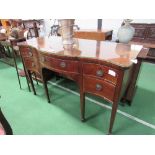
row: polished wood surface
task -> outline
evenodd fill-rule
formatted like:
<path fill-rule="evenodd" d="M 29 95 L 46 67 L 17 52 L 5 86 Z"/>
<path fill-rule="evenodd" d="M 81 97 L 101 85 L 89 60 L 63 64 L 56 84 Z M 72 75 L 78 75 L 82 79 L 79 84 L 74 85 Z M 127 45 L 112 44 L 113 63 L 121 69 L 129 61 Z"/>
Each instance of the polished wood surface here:
<path fill-rule="evenodd" d="M 88 39 L 102 41 L 106 40 L 110 40 L 112 39 L 112 35 L 113 31 L 111 30 L 91 30 L 85 29 L 87 30 L 79 30 L 74 32 L 74 36 L 75 38 Z"/>
<path fill-rule="evenodd" d="M 140 42 L 130 41 L 129 44 L 140 45 L 144 46 L 142 47 L 151 48 L 155 48 L 155 41 L 151 42 L 153 41 L 142 41 Z"/>
<path fill-rule="evenodd" d="M 21 44 L 29 45 L 41 51 L 42 52 L 49 54 L 55 54 L 59 56 L 73 57 L 76 58 L 88 58 L 92 60 L 95 60 L 104 61 L 108 63 L 114 64 L 114 65 L 126 68 L 130 67 L 132 64 L 132 60 L 136 58 L 142 47 L 143 46 L 139 45 L 130 44 L 132 45 L 117 43 L 92 40 L 79 39 L 75 39 L 75 44 L 73 45 L 74 49 L 64 49 L 62 43 L 61 37 L 49 37 L 51 38 L 45 37 L 47 38 L 35 38 L 27 40 L 27 42 Z"/>
<path fill-rule="evenodd" d="M 142 49 L 142 46 L 134 45 L 130 45 L 104 41 L 91 40 L 81 39 L 74 39 L 75 43 L 72 47 L 70 46 L 66 49 L 63 48 L 62 41 L 61 37 L 52 37 L 48 38 L 46 37 L 44 38 L 34 38 L 18 44 L 20 48 L 21 55 L 22 55 L 25 67 L 28 71 L 30 70 L 37 71 L 35 70 L 37 67 L 42 78 L 46 94 L 49 102 L 49 96 L 47 86 L 46 78 L 48 77 L 45 75 L 51 71 L 57 73 L 66 77 L 74 81 L 78 84 L 80 91 L 81 118 L 83 122 L 85 119 L 85 94 L 88 93 L 99 96 L 113 104 L 112 109 L 110 121 L 109 132 L 111 134 L 113 126 L 118 105 L 119 100 L 123 97 L 126 90 L 129 87 L 133 64 L 132 60 L 134 60 Z M 34 54 L 32 49 L 37 49 L 35 50 L 38 54 L 37 58 Z M 34 57 L 34 61 L 32 61 L 32 57 Z"/>

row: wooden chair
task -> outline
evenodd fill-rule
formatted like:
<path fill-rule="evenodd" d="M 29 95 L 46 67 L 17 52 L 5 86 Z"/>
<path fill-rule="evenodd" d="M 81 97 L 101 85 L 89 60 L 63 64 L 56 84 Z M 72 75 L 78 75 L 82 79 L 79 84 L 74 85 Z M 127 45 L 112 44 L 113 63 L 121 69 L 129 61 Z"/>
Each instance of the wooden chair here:
<path fill-rule="evenodd" d="M 22 59 L 23 64 L 26 75 L 28 78 L 30 82 L 32 89 L 34 93 L 35 96 L 36 94 L 35 88 L 34 85 L 33 80 L 34 78 L 37 82 L 38 85 L 38 80 L 43 83 L 45 89 L 45 93 L 47 97 L 47 100 L 50 104 L 50 99 L 47 86 L 47 81 L 51 79 L 52 75 L 52 72 L 46 73 L 48 74 L 44 77 L 46 78 L 42 77 L 42 70 L 40 70 L 39 55 L 38 51 L 35 48 L 27 46 L 28 45 L 19 45 L 20 54 Z"/>
<path fill-rule="evenodd" d="M 5 50 L 9 51 L 10 54 L 14 61 L 14 64 L 8 64 L 10 65 L 14 67 L 15 67 L 16 71 L 19 84 L 21 90 L 21 84 L 19 75 L 17 63 L 16 58 L 15 52 L 11 43 L 7 41 L 0 41 L 0 47 L 1 47 L 3 51 L 7 51 Z"/>

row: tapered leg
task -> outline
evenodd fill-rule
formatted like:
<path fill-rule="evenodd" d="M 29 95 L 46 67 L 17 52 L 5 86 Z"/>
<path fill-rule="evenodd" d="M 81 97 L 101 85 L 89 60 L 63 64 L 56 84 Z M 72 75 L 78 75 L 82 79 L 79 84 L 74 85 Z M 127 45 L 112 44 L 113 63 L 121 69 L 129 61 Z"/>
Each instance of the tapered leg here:
<path fill-rule="evenodd" d="M 38 85 L 38 82 L 37 77 L 35 72 L 34 75 L 37 85 Z"/>
<path fill-rule="evenodd" d="M 13 55 L 14 63 L 16 70 L 19 84 L 21 90 L 21 84 L 18 70 L 16 59 L 15 53 L 13 47 L 12 49 Z"/>
<path fill-rule="evenodd" d="M 26 70 L 24 62 L 22 56 L 21 57 L 21 58 L 24 70 L 25 74 L 26 80 L 28 87 L 30 93 L 31 91 L 29 84 L 28 74 Z"/>
<path fill-rule="evenodd" d="M 112 108 L 110 121 L 109 134 L 113 133 L 112 132 L 113 125 L 115 120 L 116 112 L 117 112 L 118 102 L 114 102 Z"/>
<path fill-rule="evenodd" d="M 81 92 L 83 93 L 80 93 L 80 103 L 81 105 L 80 104 L 81 110 L 81 121 L 85 121 L 85 93 Z"/>
<path fill-rule="evenodd" d="M 11 54 L 9 46 L 6 47 L 9 54 L 8 56 L 11 57 Z M 14 51 L 13 50 L 13 52 L 14 52 Z"/>
<path fill-rule="evenodd" d="M 125 93 L 124 97 L 126 101 L 127 101 L 129 105 L 131 105 L 136 89 L 136 84 L 140 70 L 141 66 L 142 60 L 138 60 L 138 63 L 136 64 L 134 64 L 132 73 L 130 81 L 130 84 Z"/>
<path fill-rule="evenodd" d="M 26 80 L 28 87 L 30 93 L 31 91 L 29 83 L 29 80 L 27 74 L 28 73 L 25 73 L 26 77 Z"/>
<path fill-rule="evenodd" d="M 33 82 L 31 73 L 32 72 L 28 71 L 28 74 L 32 88 L 32 89 L 34 93 L 35 96 L 36 94 L 36 93 Z"/>
<path fill-rule="evenodd" d="M 50 103 L 50 99 L 48 91 L 47 82 L 47 81 L 44 76 L 44 74 L 42 74 L 42 78 L 43 84 L 45 91 L 45 92 L 47 99 L 48 103 Z"/>

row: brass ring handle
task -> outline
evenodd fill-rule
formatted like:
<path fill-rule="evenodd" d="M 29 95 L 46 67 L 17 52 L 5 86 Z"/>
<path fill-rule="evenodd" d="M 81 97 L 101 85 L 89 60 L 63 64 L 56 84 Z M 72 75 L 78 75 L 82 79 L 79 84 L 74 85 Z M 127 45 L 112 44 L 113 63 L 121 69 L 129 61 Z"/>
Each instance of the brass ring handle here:
<path fill-rule="evenodd" d="M 97 76 L 102 77 L 104 73 L 103 70 L 97 70 L 96 73 Z"/>
<path fill-rule="evenodd" d="M 61 62 L 60 65 L 60 67 L 65 68 L 66 67 L 66 63 L 65 62 Z"/>
<path fill-rule="evenodd" d="M 100 84 L 96 84 L 96 89 L 97 91 L 101 91 L 102 89 L 102 85 Z"/>

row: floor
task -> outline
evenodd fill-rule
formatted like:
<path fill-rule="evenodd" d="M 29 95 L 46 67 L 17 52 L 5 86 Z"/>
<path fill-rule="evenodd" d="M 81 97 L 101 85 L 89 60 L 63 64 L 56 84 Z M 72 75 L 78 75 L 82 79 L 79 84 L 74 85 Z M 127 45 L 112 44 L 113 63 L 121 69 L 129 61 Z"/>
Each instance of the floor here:
<path fill-rule="evenodd" d="M 48 84 L 49 92 L 51 99 L 51 104 L 47 103 L 42 84 L 36 85 L 37 96 L 33 95 L 33 93 L 28 91 L 25 78 L 21 78 L 22 84 L 22 90 L 20 90 L 17 79 L 16 72 L 14 68 L 4 63 L 0 62 L 0 106 L 4 114 L 12 127 L 14 135 L 63 135 L 80 135 L 104 135 L 108 133 L 108 129 L 111 109 L 111 105 L 102 99 L 89 95 L 87 96 L 86 103 L 86 116 L 87 120 L 84 124 L 80 120 L 80 101 L 79 96 L 78 89 L 74 82 L 65 79 L 61 79 L 56 81 L 55 78 Z M 155 134 L 155 87 L 154 83 L 155 75 L 155 69 L 154 65 L 145 63 L 142 66 L 140 75 L 138 81 L 137 85 L 138 87 L 131 107 L 127 105 L 123 106 L 119 105 L 119 111 L 118 109 L 113 131 L 113 135 L 138 135 L 145 134 L 149 135 Z"/>

